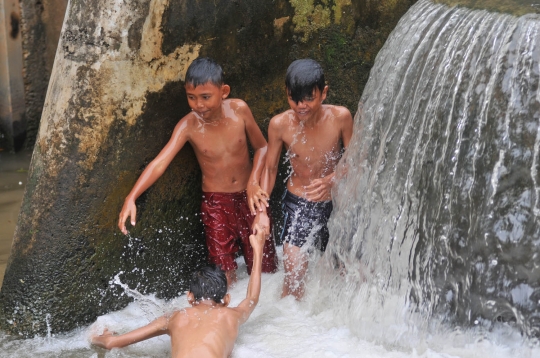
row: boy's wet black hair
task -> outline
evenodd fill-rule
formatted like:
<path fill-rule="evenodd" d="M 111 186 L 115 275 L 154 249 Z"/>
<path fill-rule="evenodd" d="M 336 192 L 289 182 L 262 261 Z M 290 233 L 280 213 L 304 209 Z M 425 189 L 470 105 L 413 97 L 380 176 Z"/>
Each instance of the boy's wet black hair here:
<path fill-rule="evenodd" d="M 223 299 L 227 293 L 227 279 L 224 271 L 219 266 L 212 264 L 213 265 L 206 266 L 192 274 L 189 290 L 194 296 L 196 302 L 207 299 L 210 299 L 219 304 L 223 303 Z"/>
<path fill-rule="evenodd" d="M 185 84 L 190 84 L 195 87 L 199 85 L 203 85 L 207 83 L 210 83 L 216 86 L 220 86 L 224 84 L 223 76 L 223 72 L 221 66 L 214 61 L 213 59 L 206 57 L 203 58 L 199 57 L 192 62 L 188 68 L 186 73 Z"/>
<path fill-rule="evenodd" d="M 290 95 L 293 101 L 297 103 L 308 97 L 311 97 L 315 88 L 317 88 L 322 92 L 325 86 L 324 72 L 320 64 L 314 60 L 310 59 L 300 59 L 292 62 L 288 68 L 286 75 L 285 83 L 288 95 Z"/>

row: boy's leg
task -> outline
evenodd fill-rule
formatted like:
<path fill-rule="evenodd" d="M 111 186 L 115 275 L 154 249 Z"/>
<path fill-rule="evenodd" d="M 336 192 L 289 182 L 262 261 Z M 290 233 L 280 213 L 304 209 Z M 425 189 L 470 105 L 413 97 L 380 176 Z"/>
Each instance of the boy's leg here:
<path fill-rule="evenodd" d="M 284 247 L 284 252 L 283 256 L 285 273 L 282 294 L 282 298 L 288 295 L 293 295 L 298 300 L 302 299 L 304 292 L 304 280 L 308 266 L 308 257 L 307 253 L 301 251 L 300 247 L 285 242 Z"/>
<path fill-rule="evenodd" d="M 282 200 L 282 206 L 284 217 L 283 231 L 282 236 L 284 244 L 284 252 L 283 254 L 285 273 L 282 297 L 290 294 L 294 295 L 297 300 L 301 299 L 304 293 L 305 276 L 307 271 L 309 254 L 306 249 L 317 247 L 323 252 L 328 242 L 328 230 L 326 224 L 332 209 L 332 202 L 310 202 L 287 191 Z"/>
<path fill-rule="evenodd" d="M 231 228 L 229 223 L 234 221 L 234 203 L 231 199 L 229 194 L 215 193 L 204 193 L 201 205 L 201 211 L 202 219 L 205 230 L 206 243 L 209 253 L 210 262 L 221 266 L 226 273 L 228 288 L 237 281 L 236 271 L 237 267 L 235 259 L 235 255 L 239 248 L 236 239 L 235 231 Z"/>

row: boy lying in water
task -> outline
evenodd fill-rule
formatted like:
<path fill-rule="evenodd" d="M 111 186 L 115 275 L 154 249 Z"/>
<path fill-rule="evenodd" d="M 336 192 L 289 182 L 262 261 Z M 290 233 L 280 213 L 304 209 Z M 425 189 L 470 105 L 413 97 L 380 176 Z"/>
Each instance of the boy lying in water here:
<path fill-rule="evenodd" d="M 173 358 L 188 357 L 228 357 L 232 351 L 237 337 L 240 325 L 247 321 L 258 302 L 260 293 L 261 281 L 261 273 L 263 249 L 266 239 L 263 230 L 255 224 L 255 234 L 249 236 L 250 243 L 253 248 L 254 258 L 252 271 L 248 285 L 246 298 L 236 307 L 229 308 L 230 296 L 227 292 L 227 281 L 225 272 L 215 265 L 204 268 L 193 274 L 187 298 L 192 307 L 180 310 L 159 318 L 145 326 L 124 334 L 116 336 L 106 329 L 101 335 L 92 335 L 91 340 L 92 344 L 108 349 L 122 347 L 164 334 L 170 334 Z"/>

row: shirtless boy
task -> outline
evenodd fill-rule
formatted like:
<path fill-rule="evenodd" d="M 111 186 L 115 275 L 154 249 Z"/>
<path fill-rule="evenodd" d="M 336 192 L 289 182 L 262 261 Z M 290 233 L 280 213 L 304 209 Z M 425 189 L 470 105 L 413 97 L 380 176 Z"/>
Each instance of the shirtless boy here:
<path fill-rule="evenodd" d="M 331 193 L 335 168 L 343 151 L 348 145 L 352 135 L 353 121 L 349 110 L 344 107 L 321 104 L 327 97 L 328 88 L 325 84 L 323 69 L 316 61 L 309 59 L 295 60 L 289 67 L 286 76 L 286 87 L 290 109 L 272 118 L 268 130 L 268 149 L 265 168 L 261 180 L 263 190 L 270 194 L 274 186 L 282 145 L 285 146 L 292 171 L 287 183 L 287 189 L 282 202 L 284 217 L 283 239 L 284 245 L 284 262 L 285 276 L 282 297 L 293 294 L 299 301 L 304 293 L 304 279 L 308 264 L 308 252 L 313 246 L 324 252 L 329 238 L 327 222 L 332 210 Z M 267 205 L 267 200 L 262 201 Z"/>
<path fill-rule="evenodd" d="M 123 347 L 154 337 L 165 334 L 169 334 L 171 338 L 172 352 L 172 358 L 189 357 L 228 357 L 231 353 L 239 331 L 239 326 L 247 321 L 258 302 L 261 288 L 261 272 L 263 249 L 265 242 L 264 232 L 255 224 L 255 234 L 248 237 L 254 252 L 252 272 L 248 285 L 246 298 L 236 307 L 232 308 L 227 307 L 230 301 L 230 296 L 227 292 L 227 282 L 225 274 L 219 267 L 213 266 L 204 268 L 193 275 L 187 298 L 192 307 L 177 311 L 169 315 L 161 317 L 145 326 L 119 336 L 114 335 L 106 329 L 101 335 L 92 335 L 91 340 L 92 344 L 108 349 Z"/>
<path fill-rule="evenodd" d="M 188 141 L 192 146 L 201 169 L 203 197 L 201 208 L 202 219 L 211 263 L 219 265 L 225 270 L 229 284 L 236 282 L 236 266 L 235 255 L 241 249 L 250 274 L 253 261 L 253 254 L 249 242 L 249 236 L 260 201 L 264 201 L 266 193 L 262 191 L 259 185 L 259 178 L 264 166 L 267 144 L 246 103 L 239 99 L 227 99 L 231 88 L 223 82 L 222 68 L 210 58 L 197 58 L 189 67 L 186 74 L 185 87 L 189 106 L 193 110 L 178 122 L 169 141 L 153 161 L 147 166 L 126 198 L 119 216 L 118 226 L 123 233 L 127 234 L 125 222 L 131 216 L 131 225 L 136 225 L 136 199 L 162 175 L 175 156 Z M 262 266 L 263 272 L 275 272 L 277 266 L 274 243 L 270 236 L 266 241 Z M 248 140 L 255 152 L 253 166 L 250 159 L 248 147 Z"/>

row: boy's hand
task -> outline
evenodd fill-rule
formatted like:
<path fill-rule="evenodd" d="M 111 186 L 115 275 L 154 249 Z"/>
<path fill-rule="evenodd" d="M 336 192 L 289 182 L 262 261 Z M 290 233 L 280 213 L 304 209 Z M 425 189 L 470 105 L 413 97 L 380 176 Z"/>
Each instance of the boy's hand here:
<path fill-rule="evenodd" d="M 263 249 L 267 235 L 265 234 L 263 229 L 258 225 L 256 224 L 254 227 L 254 234 L 250 235 L 249 240 L 254 252 L 254 255 L 262 255 L 263 253 Z"/>
<path fill-rule="evenodd" d="M 248 204 L 252 215 L 256 215 L 257 211 L 262 212 L 265 208 L 269 206 L 268 202 L 269 198 L 268 193 L 262 189 L 259 185 L 248 184 L 247 190 Z"/>
<path fill-rule="evenodd" d="M 136 221 L 136 206 L 134 201 L 130 200 L 126 200 L 123 206 L 122 210 L 119 215 L 119 219 L 118 226 L 124 235 L 128 235 L 128 232 L 125 225 L 126 220 L 130 217 L 131 217 L 131 225 L 135 227 Z"/>
<path fill-rule="evenodd" d="M 331 200 L 331 191 L 333 183 L 334 173 L 322 178 L 313 180 L 312 179 L 311 184 L 305 187 L 306 199 L 310 201 L 324 201 Z"/>
<path fill-rule="evenodd" d="M 91 344 L 104 348 L 109 349 L 108 344 L 110 340 L 116 333 L 114 332 L 109 331 L 108 328 L 105 328 L 102 334 L 94 334 L 90 337 L 91 343 Z"/>

